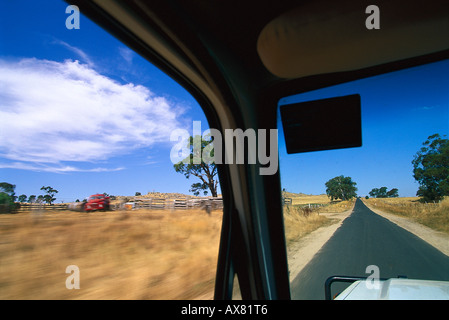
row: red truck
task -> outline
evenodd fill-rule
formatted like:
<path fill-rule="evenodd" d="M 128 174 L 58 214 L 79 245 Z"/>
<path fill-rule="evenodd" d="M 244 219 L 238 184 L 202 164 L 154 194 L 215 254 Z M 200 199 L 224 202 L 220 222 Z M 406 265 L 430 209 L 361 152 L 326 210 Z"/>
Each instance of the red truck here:
<path fill-rule="evenodd" d="M 106 196 L 103 194 L 94 194 L 89 197 L 87 201 L 73 203 L 69 204 L 68 208 L 69 210 L 78 211 L 84 211 L 88 212 L 100 210 L 109 210 L 110 208 L 110 197 Z"/>
<path fill-rule="evenodd" d="M 106 210 L 109 210 L 110 201 L 110 197 L 106 196 L 103 194 L 95 194 L 90 196 L 84 206 L 84 211 Z"/>

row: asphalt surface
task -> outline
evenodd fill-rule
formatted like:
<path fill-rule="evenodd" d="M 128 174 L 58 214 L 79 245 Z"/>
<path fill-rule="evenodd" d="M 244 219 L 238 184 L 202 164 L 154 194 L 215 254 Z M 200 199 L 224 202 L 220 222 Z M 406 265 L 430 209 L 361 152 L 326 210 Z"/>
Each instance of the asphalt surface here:
<path fill-rule="evenodd" d="M 366 273 L 368 265 L 376 265 L 379 269 L 381 278 L 391 278 L 399 275 L 414 279 L 440 280 L 449 281 L 449 257 L 418 237 L 384 218 L 376 214 L 365 206 L 362 201 L 358 199 L 350 216 L 344 220 L 341 226 L 291 283 L 291 291 L 292 299 L 320 300 L 324 298 L 324 284 L 327 278 L 335 275 L 358 276 L 366 277 L 371 275 L 372 270 Z M 349 284 L 336 283 L 332 284 L 332 294 L 340 292 Z"/>

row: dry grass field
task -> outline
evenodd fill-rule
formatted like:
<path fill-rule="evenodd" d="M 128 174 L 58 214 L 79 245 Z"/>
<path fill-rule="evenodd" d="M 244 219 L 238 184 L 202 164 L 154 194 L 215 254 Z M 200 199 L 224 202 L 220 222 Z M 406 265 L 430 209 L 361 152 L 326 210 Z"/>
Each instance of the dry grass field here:
<path fill-rule="evenodd" d="M 314 211 L 305 216 L 302 210 L 294 207 L 284 207 L 284 224 L 287 247 L 291 246 L 295 242 L 299 241 L 303 237 L 315 230 L 323 226 L 333 223 L 332 219 L 329 219 L 323 215 L 319 215 L 318 212 Z"/>
<path fill-rule="evenodd" d="M 321 227 L 337 222 L 321 214 L 323 213 L 338 212 L 343 212 L 350 209 L 353 205 L 355 201 L 340 201 L 331 203 L 327 195 L 313 195 L 297 194 L 288 192 L 284 192 L 284 196 L 292 199 L 292 205 L 284 205 L 284 221 L 287 246 L 289 246 L 294 242 L 300 241 L 301 238 Z M 312 204 L 309 209 L 308 204 Z"/>
<path fill-rule="evenodd" d="M 378 198 L 362 199 L 366 204 L 382 211 L 395 214 L 409 218 L 430 228 L 439 231 L 449 234 L 449 197 L 447 197 L 439 203 L 421 203 L 417 197 L 412 197 L 408 198 L 404 197 L 405 198 Z"/>
<path fill-rule="evenodd" d="M 213 292 L 221 227 L 222 211 L 215 211 L 209 216 L 203 211 L 145 211 L 135 211 L 84 213 L 65 211 L 0 215 L 0 299 L 194 299 L 198 298 L 209 299 L 213 297 Z M 70 274 L 65 273 L 67 265 L 78 265 L 80 272 L 80 289 L 67 290 L 65 283 Z"/>
<path fill-rule="evenodd" d="M 340 212 L 348 210 L 349 208 L 353 206 L 355 199 L 348 201 L 337 201 L 331 202 L 329 198 L 326 194 L 316 195 L 308 195 L 300 193 L 299 194 L 288 192 L 283 192 L 284 197 L 292 199 L 292 206 L 304 206 L 310 204 L 313 208 L 315 205 L 319 205 L 319 209 L 318 212 Z"/>
<path fill-rule="evenodd" d="M 296 205 L 313 204 L 328 204 L 330 203 L 329 199 L 326 194 L 318 195 L 308 195 L 300 193 L 293 193 L 284 191 L 283 194 L 284 197 L 293 199 L 292 200 L 292 205 Z"/>
<path fill-rule="evenodd" d="M 212 299 L 213 295 L 222 219 L 222 212 L 218 209 L 209 215 L 201 210 L 136 210 L 87 213 L 67 211 L 42 211 L 0 215 L 0 299 Z M 284 215 L 287 243 L 292 243 L 320 227 L 334 222 L 319 213 L 321 209 L 337 212 L 346 209 L 352 203 L 338 203 L 304 213 L 299 204 L 326 202 L 322 196 L 297 196 L 293 206 L 284 208 Z M 77 265 L 80 271 L 80 289 L 66 289 L 66 280 L 71 274 L 64 273 L 68 265 Z"/>

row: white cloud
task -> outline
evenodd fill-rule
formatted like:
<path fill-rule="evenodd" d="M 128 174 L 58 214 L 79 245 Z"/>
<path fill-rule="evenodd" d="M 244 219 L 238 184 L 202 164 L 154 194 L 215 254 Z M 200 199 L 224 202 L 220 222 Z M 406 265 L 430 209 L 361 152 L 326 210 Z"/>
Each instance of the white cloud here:
<path fill-rule="evenodd" d="M 119 53 L 125 61 L 129 64 L 131 64 L 134 56 L 134 52 L 131 50 L 125 47 L 119 47 Z"/>
<path fill-rule="evenodd" d="M 29 170 L 35 170 L 45 164 L 45 170 L 58 172 L 85 171 L 77 168 L 63 165 L 63 161 L 90 162 L 105 160 L 116 155 L 128 153 L 139 148 L 152 146 L 156 143 L 169 142 L 170 133 L 179 126 L 178 117 L 182 111 L 164 98 L 155 96 L 148 88 L 130 83 L 121 84 L 98 73 L 87 65 L 71 60 L 61 62 L 33 59 L 26 59 L 15 62 L 0 60 L 0 157 L 13 161 L 7 164 Z M 103 167 L 91 170 L 108 170 Z"/>
<path fill-rule="evenodd" d="M 60 40 L 54 40 L 54 44 L 58 44 L 64 47 L 73 53 L 77 55 L 86 63 L 90 66 L 94 66 L 94 64 L 89 57 L 84 51 L 65 42 Z"/>
<path fill-rule="evenodd" d="M 0 169 L 8 169 L 6 168 L 18 169 L 34 171 L 43 172 L 63 173 L 74 172 L 104 172 L 119 171 L 125 169 L 122 167 L 113 168 L 109 168 L 99 167 L 90 169 L 86 169 L 65 165 L 56 166 L 53 164 L 49 165 L 39 164 L 26 163 L 22 162 L 14 162 L 10 163 L 0 163 Z"/>

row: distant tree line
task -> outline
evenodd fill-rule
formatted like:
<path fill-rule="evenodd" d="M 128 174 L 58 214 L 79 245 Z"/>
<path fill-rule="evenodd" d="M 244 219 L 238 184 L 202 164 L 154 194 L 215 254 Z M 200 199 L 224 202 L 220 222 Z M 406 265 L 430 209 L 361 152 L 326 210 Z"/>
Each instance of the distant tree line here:
<path fill-rule="evenodd" d="M 49 186 L 43 186 L 40 190 L 44 190 L 46 194 L 37 196 L 35 195 L 31 195 L 28 197 L 24 194 L 16 197 L 15 192 L 16 185 L 11 184 L 7 182 L 0 182 L 0 213 L 10 212 L 20 207 L 20 203 L 28 202 L 31 203 L 46 203 L 50 205 L 56 200 L 55 195 L 59 191 Z"/>
<path fill-rule="evenodd" d="M 388 191 L 387 192 L 387 187 L 382 187 L 380 188 L 373 188 L 369 193 L 370 196 L 374 198 L 388 198 L 399 197 L 398 190 L 397 188 L 394 188 Z"/>
<path fill-rule="evenodd" d="M 416 153 L 412 162 L 413 166 L 413 176 L 420 185 L 416 195 L 420 197 L 422 202 L 438 201 L 449 195 L 449 140 L 443 137 L 439 134 L 433 134 L 423 143 L 423 147 Z M 356 183 L 352 181 L 352 177 L 344 177 L 343 175 L 334 178 L 325 183 L 326 193 L 332 200 L 336 199 L 347 200 L 356 197 Z M 376 198 L 391 198 L 400 196 L 397 188 L 393 188 L 389 191 L 386 186 L 378 188 L 374 188 L 369 192 L 369 196 Z"/>

